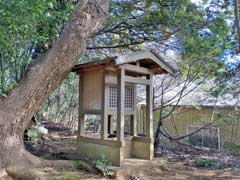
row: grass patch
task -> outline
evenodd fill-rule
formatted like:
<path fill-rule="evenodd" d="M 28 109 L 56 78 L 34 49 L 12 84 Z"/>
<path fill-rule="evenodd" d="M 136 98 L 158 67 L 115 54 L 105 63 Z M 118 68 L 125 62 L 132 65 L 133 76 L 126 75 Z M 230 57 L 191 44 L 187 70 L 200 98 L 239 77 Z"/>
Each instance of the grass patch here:
<path fill-rule="evenodd" d="M 84 178 L 83 175 L 80 174 L 76 172 L 59 172 L 56 174 L 55 175 L 56 180 L 73 180 L 82 179 Z"/>
<path fill-rule="evenodd" d="M 200 167 L 214 169 L 220 169 L 222 166 L 221 162 L 215 160 L 203 159 L 199 159 L 195 161 L 195 163 L 196 167 Z"/>
<path fill-rule="evenodd" d="M 70 170 L 64 169 L 57 169 L 50 167 L 52 168 L 48 167 L 50 168 L 45 168 L 41 170 L 46 173 L 47 173 L 48 180 L 74 180 L 95 179 L 100 179 L 103 177 L 101 176 L 90 172 L 84 171 L 83 171 L 75 169 Z"/>
<path fill-rule="evenodd" d="M 104 155 L 102 155 L 100 159 L 98 159 L 95 163 L 95 167 L 102 173 L 105 178 L 109 178 L 113 176 L 113 172 L 110 172 L 109 169 L 110 165 L 111 167 L 111 162 L 108 161 Z"/>
<path fill-rule="evenodd" d="M 229 153 L 233 155 L 238 156 L 240 155 L 240 145 L 232 143 L 224 143 L 224 147 L 223 148 Z"/>
<path fill-rule="evenodd" d="M 83 170 L 90 172 L 94 172 L 94 168 L 93 165 L 92 165 L 89 163 L 79 160 L 75 160 L 73 163 L 75 164 L 73 164 L 76 169 Z"/>

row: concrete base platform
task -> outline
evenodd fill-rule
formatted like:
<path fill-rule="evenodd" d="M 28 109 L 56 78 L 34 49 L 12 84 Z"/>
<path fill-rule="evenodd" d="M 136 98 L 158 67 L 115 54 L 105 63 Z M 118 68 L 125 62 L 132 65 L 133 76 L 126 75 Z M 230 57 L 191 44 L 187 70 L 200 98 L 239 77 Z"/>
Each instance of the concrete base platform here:
<path fill-rule="evenodd" d="M 116 179 L 121 180 L 129 179 L 129 177 L 135 175 L 139 174 L 139 171 L 143 169 L 148 169 L 152 167 L 161 166 L 163 166 L 164 162 L 164 160 L 157 158 L 156 158 L 152 160 L 148 160 L 133 158 L 128 158 L 130 159 L 126 159 L 122 160 L 121 165 L 121 167 L 113 166 L 109 167 L 109 170 L 113 173 L 116 178 Z"/>
<path fill-rule="evenodd" d="M 78 141 L 77 146 L 79 150 L 78 152 L 83 156 L 86 156 L 91 158 L 98 159 L 102 157 L 103 154 L 109 162 L 110 161 L 114 166 L 122 166 L 122 162 L 124 159 L 133 158 L 131 157 L 142 159 L 151 160 L 153 157 L 153 153 L 154 149 L 153 144 L 153 139 L 144 137 L 130 136 L 129 137 L 125 137 L 124 141 L 120 142 L 112 140 L 88 138 L 89 137 L 78 137 Z"/>

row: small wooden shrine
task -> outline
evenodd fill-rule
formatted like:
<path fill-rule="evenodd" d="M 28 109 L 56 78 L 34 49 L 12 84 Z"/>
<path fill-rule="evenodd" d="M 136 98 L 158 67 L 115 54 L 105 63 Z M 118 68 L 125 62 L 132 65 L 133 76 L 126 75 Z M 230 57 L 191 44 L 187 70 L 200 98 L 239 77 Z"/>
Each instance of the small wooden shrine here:
<path fill-rule="evenodd" d="M 170 73 L 172 76 L 175 72 L 174 68 L 169 64 L 160 56 L 152 50 L 146 50 L 132 53 L 117 57 L 110 58 L 98 61 L 94 61 L 77 65 L 74 67 L 73 71 L 79 75 L 79 105 L 78 140 L 78 145 L 80 153 L 85 156 L 89 156 L 94 158 L 98 158 L 103 155 L 114 165 L 120 166 L 123 159 L 132 157 L 152 160 L 153 156 L 153 75 Z M 137 84 L 144 85 L 146 94 L 145 132 L 140 134 L 137 130 L 138 117 L 137 116 Z M 95 115 L 99 117 L 100 121 L 98 130 L 99 136 L 90 137 L 86 135 L 85 128 L 87 115 Z M 125 132 L 127 128 L 129 131 Z"/>

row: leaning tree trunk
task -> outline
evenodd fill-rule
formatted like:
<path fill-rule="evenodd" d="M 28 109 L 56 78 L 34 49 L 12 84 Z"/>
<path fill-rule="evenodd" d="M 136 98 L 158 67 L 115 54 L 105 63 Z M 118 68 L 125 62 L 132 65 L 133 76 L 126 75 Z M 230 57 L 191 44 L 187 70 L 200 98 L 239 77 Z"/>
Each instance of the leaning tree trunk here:
<path fill-rule="evenodd" d="M 31 67 L 22 81 L 18 85 L 9 95 L 8 97 L 0 100 L 0 169 L 12 166 L 40 165 L 41 160 L 31 155 L 25 151 L 23 144 L 23 132 L 25 128 L 30 121 L 35 112 L 39 109 L 42 103 L 47 99 L 50 94 L 63 80 L 73 67 L 83 51 L 85 50 L 85 46 L 86 40 L 89 36 L 102 22 L 106 14 L 109 4 L 109 0 L 80 0 L 77 4 L 69 20 L 55 44 L 44 57 L 42 57 Z"/>

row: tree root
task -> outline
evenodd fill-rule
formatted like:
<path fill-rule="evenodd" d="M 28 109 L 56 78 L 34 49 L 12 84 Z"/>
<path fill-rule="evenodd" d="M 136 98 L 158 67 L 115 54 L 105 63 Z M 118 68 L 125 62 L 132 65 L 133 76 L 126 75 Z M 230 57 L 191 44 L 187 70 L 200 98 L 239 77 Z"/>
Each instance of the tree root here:
<path fill-rule="evenodd" d="M 18 168 L 10 168 L 6 169 L 7 172 L 9 176 L 10 176 L 15 179 L 20 180 L 49 180 L 49 176 L 48 174 L 44 172 L 39 170 L 40 169 Z"/>
<path fill-rule="evenodd" d="M 60 170 L 78 171 L 79 169 L 88 171 L 88 172 L 97 174 L 98 172 L 92 165 L 92 163 L 90 163 L 83 161 L 77 161 L 57 160 L 47 160 L 49 161 L 45 161 L 45 168 L 36 168 L 16 167 L 8 167 L 5 172 L 5 175 L 8 175 L 13 178 L 17 180 L 53 180 L 54 178 L 54 176 L 52 174 L 51 169 L 53 169 L 57 171 Z M 0 180 L 4 180 L 6 179 L 1 179 L 0 177 Z"/>
<path fill-rule="evenodd" d="M 49 161 L 45 161 L 45 167 L 52 167 L 56 169 L 61 169 L 78 170 L 82 170 L 87 171 L 92 173 L 96 173 L 98 172 L 96 168 L 95 168 L 93 163 L 91 162 L 84 161 L 80 160 L 75 161 L 67 160 L 47 160 Z"/>
<path fill-rule="evenodd" d="M 9 156 L 7 166 L 5 166 L 5 170 L 1 171 L 0 172 L 0 180 L 5 180 L 5 179 L 1 179 L 1 173 L 3 177 L 8 175 L 14 179 L 21 180 L 51 180 L 51 173 L 47 172 L 45 168 L 54 169 L 57 171 L 60 170 L 67 170 L 74 171 L 83 170 L 96 174 L 98 171 L 95 169 L 93 161 L 89 160 L 78 160 L 74 161 L 66 160 L 47 160 L 33 155 L 24 149 L 21 149 L 16 152 L 15 152 L 13 156 Z"/>
<path fill-rule="evenodd" d="M 27 166 L 18 166 L 20 165 L 14 166 L 8 166 L 4 172 L 3 170 L 4 174 L 2 175 L 8 175 L 14 179 L 19 180 L 49 180 L 54 179 L 54 178 L 51 173 L 52 172 L 47 172 L 48 168 L 51 169 L 55 169 L 56 171 L 60 170 L 65 170 L 74 171 L 83 170 L 92 173 L 96 174 L 99 173 L 92 162 L 83 161 L 79 160 L 75 161 L 63 160 L 46 160 L 39 158 L 38 159 L 42 161 L 41 166 L 38 162 L 36 166 L 29 167 L 28 163 Z M 0 180 L 12 180 L 10 179 L 1 179 L 0 175 Z M 20 163 L 23 164 L 25 163 Z"/>

